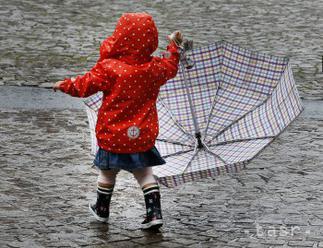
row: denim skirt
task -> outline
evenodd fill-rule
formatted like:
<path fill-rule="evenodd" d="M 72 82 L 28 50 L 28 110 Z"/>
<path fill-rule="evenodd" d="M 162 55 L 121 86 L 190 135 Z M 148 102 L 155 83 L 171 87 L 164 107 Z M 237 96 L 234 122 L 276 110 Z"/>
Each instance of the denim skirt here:
<path fill-rule="evenodd" d="M 134 169 L 147 167 L 161 165 L 167 163 L 161 156 L 159 152 L 154 145 L 150 150 L 144 152 L 130 153 L 115 153 L 105 150 L 101 148 L 97 151 L 94 161 L 94 166 L 102 170 L 117 169 L 121 169 L 126 170 L 132 172 Z"/>

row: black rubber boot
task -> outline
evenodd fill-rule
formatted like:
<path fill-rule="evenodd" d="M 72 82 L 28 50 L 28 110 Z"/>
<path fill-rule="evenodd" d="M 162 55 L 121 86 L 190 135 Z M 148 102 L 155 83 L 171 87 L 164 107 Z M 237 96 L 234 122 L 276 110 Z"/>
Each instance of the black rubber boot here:
<path fill-rule="evenodd" d="M 98 188 L 97 191 L 97 200 L 95 204 L 89 204 L 89 209 L 90 211 L 97 220 L 103 222 L 108 222 L 109 216 L 109 212 L 111 197 L 112 197 L 113 187 L 112 189 L 108 189 Z"/>
<path fill-rule="evenodd" d="M 151 187 L 147 189 L 143 189 L 145 201 L 146 209 L 146 217 L 144 221 L 142 223 L 142 229 L 156 229 L 160 228 L 163 224 L 162 214 L 161 210 L 160 195 L 159 187 L 156 183 L 156 186 Z"/>

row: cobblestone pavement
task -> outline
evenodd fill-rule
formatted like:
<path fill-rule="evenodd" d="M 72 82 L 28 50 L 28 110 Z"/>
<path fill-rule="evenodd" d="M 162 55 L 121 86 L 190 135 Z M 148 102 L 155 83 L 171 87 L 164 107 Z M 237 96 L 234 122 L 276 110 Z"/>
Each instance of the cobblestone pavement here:
<path fill-rule="evenodd" d="M 100 0 L 91 1 L 83 0 L 45 1 L 25 0 L 0 0 L 0 85 L 22 85 L 48 87 L 49 83 L 70 76 L 82 73 L 91 68 L 97 59 L 99 43 L 113 31 L 116 20 L 123 12 L 140 11 L 147 11 L 153 15 L 160 31 L 160 47 L 164 47 L 166 43 L 166 35 L 176 29 L 182 30 L 187 38 L 193 39 L 198 47 L 222 39 L 228 40 L 244 47 L 271 54 L 290 57 L 297 82 L 302 97 L 308 99 L 323 99 L 323 76 L 321 63 L 323 54 L 322 40 L 323 20 L 322 13 L 323 1 L 281 0 L 272 0 L 264 1 L 260 0 L 200 1 L 127 1 L 123 0 L 115 2 Z"/>
<path fill-rule="evenodd" d="M 0 247 L 222 247 L 323 247 L 323 211 L 322 207 L 323 195 L 323 159 L 322 150 L 323 120 L 322 101 L 305 101 L 306 110 L 295 122 L 240 173 L 236 175 L 228 175 L 183 185 L 176 189 L 161 188 L 163 213 L 166 223 L 159 233 L 152 233 L 141 231 L 140 226 L 144 213 L 144 202 L 142 192 L 131 174 L 127 172 L 121 172 L 118 177 L 111 205 L 111 215 L 110 224 L 97 223 L 90 215 L 87 208 L 88 201 L 95 201 L 96 172 L 91 166 L 93 158 L 89 155 L 90 147 L 90 140 L 85 111 L 79 108 L 69 109 L 51 109 L 35 104 L 34 108 L 26 105 L 24 109 L 0 108 L 0 228 Z"/>
<path fill-rule="evenodd" d="M 323 53 L 322 40 L 323 19 L 321 14 L 323 6 L 323 1 L 278 0 L 228 1 L 120 1 L 116 4 L 102 0 L 91 1 L 79 0 L 50 1 L 18 0 L 0 1 L 0 183 L 0 247 L 219 247 L 323 247 L 323 165 L 322 147 L 323 121 L 322 101 L 309 101 L 323 99 L 323 76 L 321 62 Z M 240 173 L 186 184 L 176 189 L 162 188 L 162 202 L 165 224 L 160 233 L 141 232 L 140 227 L 144 212 L 144 203 L 142 194 L 132 175 L 126 172 L 120 173 L 112 200 L 110 225 L 98 223 L 88 214 L 87 203 L 95 200 L 96 172 L 91 167 L 93 158 L 89 155 L 90 145 L 86 114 L 76 102 L 72 104 L 42 94 L 46 89 L 27 90 L 23 87 L 11 93 L 9 85 L 49 87 L 56 80 L 82 73 L 91 68 L 97 59 L 99 43 L 113 31 L 116 20 L 122 13 L 132 11 L 148 11 L 153 15 L 160 32 L 160 51 L 166 44 L 164 37 L 173 30 L 179 29 L 198 46 L 224 39 L 248 48 L 275 55 L 290 57 L 295 76 L 302 98 L 307 99 L 305 112 L 280 136 Z M 14 98 L 16 109 L 10 108 Z"/>

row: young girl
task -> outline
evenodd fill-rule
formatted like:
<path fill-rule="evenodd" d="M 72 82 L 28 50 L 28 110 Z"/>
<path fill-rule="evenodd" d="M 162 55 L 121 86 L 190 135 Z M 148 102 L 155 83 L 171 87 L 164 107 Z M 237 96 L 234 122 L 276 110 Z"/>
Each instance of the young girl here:
<path fill-rule="evenodd" d="M 58 82 L 53 86 L 54 90 L 60 90 L 74 97 L 87 97 L 99 91 L 103 91 L 103 101 L 98 113 L 96 133 L 99 148 L 93 164 L 100 170 L 97 181 L 97 200 L 95 204 L 89 204 L 89 209 L 97 220 L 107 222 L 109 215 L 109 206 L 117 174 L 122 169 L 132 172 L 143 191 L 146 207 L 146 217 L 142 224 L 142 229 L 159 228 L 163 224 L 160 201 L 160 194 L 159 185 L 152 173 L 152 166 L 161 165 L 166 163 L 154 145 L 159 132 L 156 102 L 160 87 L 177 74 L 179 58 L 179 52 L 178 48 L 181 44 L 183 39 L 182 34 L 177 31 L 168 36 L 169 42 L 164 58 L 151 56 L 158 46 L 158 32 L 152 17 L 146 13 L 125 13 L 120 18 L 112 35 L 104 40 L 100 48 L 100 57 L 95 66 L 84 75 Z"/>

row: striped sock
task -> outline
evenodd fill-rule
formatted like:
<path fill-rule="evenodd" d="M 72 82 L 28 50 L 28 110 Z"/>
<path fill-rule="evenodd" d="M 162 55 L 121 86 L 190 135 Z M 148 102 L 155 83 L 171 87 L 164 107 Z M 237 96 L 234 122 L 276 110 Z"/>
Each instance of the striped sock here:
<path fill-rule="evenodd" d="M 147 184 L 142 187 L 142 192 L 143 190 L 144 195 L 154 192 L 159 192 L 159 187 L 158 183 L 151 183 Z"/>
<path fill-rule="evenodd" d="M 105 195 L 111 195 L 113 191 L 114 187 L 114 185 L 110 184 L 97 183 L 97 192 Z"/>

